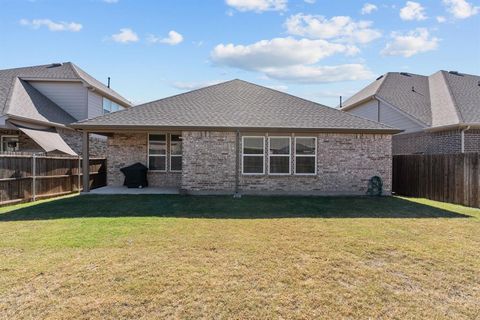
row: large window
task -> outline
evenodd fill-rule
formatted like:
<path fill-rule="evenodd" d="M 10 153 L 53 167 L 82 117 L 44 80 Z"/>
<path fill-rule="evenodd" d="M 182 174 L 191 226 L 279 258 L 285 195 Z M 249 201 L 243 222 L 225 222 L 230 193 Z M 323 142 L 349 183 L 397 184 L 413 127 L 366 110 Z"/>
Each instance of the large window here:
<path fill-rule="evenodd" d="M 269 174 L 275 175 L 290 174 L 291 152 L 291 142 L 290 137 L 269 137 Z"/>
<path fill-rule="evenodd" d="M 243 174 L 253 174 L 251 175 L 260 174 L 264 174 L 265 154 L 265 142 L 264 137 L 248 137 L 244 136 L 242 139 L 242 144 L 243 148 L 242 153 L 242 170 Z"/>
<path fill-rule="evenodd" d="M 118 111 L 124 109 L 124 107 L 104 97 L 103 100 L 103 113 L 105 114 Z"/>
<path fill-rule="evenodd" d="M 11 136 L 5 135 L 7 136 L 1 136 L 1 151 L 4 152 L 14 152 L 19 151 L 19 140 L 18 136 Z"/>
<path fill-rule="evenodd" d="M 156 171 L 166 171 L 166 167 L 167 161 L 166 162 L 167 155 L 166 134 L 149 134 L 148 157 L 148 164 L 149 170 Z"/>
<path fill-rule="evenodd" d="M 295 137 L 295 174 L 302 175 L 312 175 L 316 174 L 316 137 Z"/>
<path fill-rule="evenodd" d="M 170 137 L 170 171 L 181 171 L 182 169 L 182 142 L 181 135 L 175 134 L 171 134 Z"/>

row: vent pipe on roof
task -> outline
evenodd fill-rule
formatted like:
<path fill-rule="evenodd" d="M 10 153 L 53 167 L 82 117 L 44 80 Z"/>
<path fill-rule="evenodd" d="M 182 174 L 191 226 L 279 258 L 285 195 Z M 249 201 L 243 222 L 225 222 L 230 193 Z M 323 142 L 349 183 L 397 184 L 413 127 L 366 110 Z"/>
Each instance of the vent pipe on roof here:
<path fill-rule="evenodd" d="M 107 83 L 107 87 L 110 88 L 110 77 L 108 77 Z"/>
<path fill-rule="evenodd" d="M 342 96 L 340 96 L 339 99 L 339 107 L 342 108 Z"/>
<path fill-rule="evenodd" d="M 415 92 L 415 89 L 413 85 L 411 91 L 414 92 Z"/>

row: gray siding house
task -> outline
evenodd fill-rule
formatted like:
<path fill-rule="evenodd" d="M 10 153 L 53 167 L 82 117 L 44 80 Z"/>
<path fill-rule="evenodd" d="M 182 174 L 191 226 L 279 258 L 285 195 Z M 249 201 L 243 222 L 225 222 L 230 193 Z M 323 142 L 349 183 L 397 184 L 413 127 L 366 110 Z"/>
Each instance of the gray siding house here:
<path fill-rule="evenodd" d="M 108 186 L 120 186 L 124 183 L 120 168 L 139 162 L 149 167 L 148 177 L 150 186 L 171 187 L 193 194 L 241 193 L 246 194 L 365 194 L 369 179 L 377 175 L 383 180 L 385 194 L 391 193 L 391 136 L 401 130 L 284 93 L 241 80 L 233 80 L 148 103 L 92 119 L 78 122 L 70 126 L 84 132 L 84 141 L 88 143 L 88 135 L 93 133 L 108 135 Z M 89 174 L 85 169 L 84 178 Z"/>
<path fill-rule="evenodd" d="M 404 130 L 393 137 L 393 154 L 426 154 L 447 153 L 480 152 L 480 76 L 466 74 L 455 72 L 439 71 L 430 76 L 426 76 L 402 72 L 390 72 L 378 78 L 372 83 L 345 101 L 341 109 L 352 114 L 383 123 Z"/>
<path fill-rule="evenodd" d="M 0 70 L 0 152 L 37 152 L 64 153 L 72 155 L 81 154 L 81 134 L 70 128 L 68 124 L 130 107 L 131 103 L 111 89 L 89 75 L 77 66 L 70 62 L 46 65 Z M 105 155 L 106 147 L 106 139 L 101 136 L 91 136 L 92 155 Z"/>

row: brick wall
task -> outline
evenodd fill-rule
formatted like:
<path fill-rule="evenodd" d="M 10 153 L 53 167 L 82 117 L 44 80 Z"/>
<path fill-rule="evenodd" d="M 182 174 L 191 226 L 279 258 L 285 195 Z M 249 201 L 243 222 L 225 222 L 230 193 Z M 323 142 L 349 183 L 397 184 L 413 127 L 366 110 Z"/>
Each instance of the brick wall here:
<path fill-rule="evenodd" d="M 133 133 L 131 134 L 115 134 L 111 137 L 108 138 L 107 147 L 107 152 L 108 156 L 107 161 L 107 184 L 110 186 L 119 186 L 123 185 L 124 177 L 120 170 L 122 168 L 138 162 L 147 165 L 147 133 Z M 181 179 L 181 173 L 177 173 L 169 172 L 165 173 L 159 172 L 149 172 L 148 175 L 149 186 L 166 187 L 180 187 Z"/>
<path fill-rule="evenodd" d="M 323 133 L 315 135 L 317 139 L 317 176 L 298 176 L 294 175 L 282 176 L 263 175 L 259 176 L 240 175 L 240 192 L 245 193 L 278 193 L 321 194 L 365 194 L 369 179 L 375 175 L 380 176 L 384 182 L 384 189 L 387 194 L 391 191 L 391 136 L 387 135 L 361 134 L 334 134 Z M 235 134 L 231 132 L 183 132 L 183 148 L 184 152 L 182 182 L 182 188 L 187 192 L 211 192 L 220 191 L 233 192 L 235 187 Z M 268 171 L 268 153 L 265 158 L 266 173 Z M 294 162 L 292 158 L 292 172 L 294 172 Z"/>
<path fill-rule="evenodd" d="M 393 154 L 412 154 L 416 153 L 429 154 L 442 154 L 461 153 L 461 130 L 449 130 L 451 131 L 429 132 L 419 132 L 395 135 L 392 142 L 393 150 Z M 465 132 L 465 152 L 480 152 L 480 130 L 469 130 Z"/>

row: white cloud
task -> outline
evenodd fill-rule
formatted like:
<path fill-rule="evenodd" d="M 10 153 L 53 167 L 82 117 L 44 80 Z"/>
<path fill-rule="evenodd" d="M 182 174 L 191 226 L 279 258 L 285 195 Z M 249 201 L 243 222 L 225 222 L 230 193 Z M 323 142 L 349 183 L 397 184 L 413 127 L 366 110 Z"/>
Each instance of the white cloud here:
<path fill-rule="evenodd" d="M 378 10 L 378 7 L 374 4 L 369 3 L 365 3 L 362 8 L 361 10 L 361 14 L 364 15 L 369 14 L 373 12 Z"/>
<path fill-rule="evenodd" d="M 178 89 L 183 90 L 194 90 L 213 85 L 223 82 L 225 80 L 212 80 L 210 81 L 190 82 L 176 82 L 172 83 L 172 86 Z"/>
<path fill-rule="evenodd" d="M 400 12 L 400 16 L 402 20 L 418 20 L 418 21 L 427 19 L 427 17 L 425 14 L 425 9 L 420 3 L 411 1 L 407 1 L 406 6 L 401 9 Z"/>
<path fill-rule="evenodd" d="M 417 54 L 437 49 L 440 39 L 435 37 L 431 37 L 427 29 L 423 28 L 417 28 L 417 29 L 410 31 L 406 34 L 392 33 L 393 41 L 388 43 L 381 53 L 384 55 L 395 56 L 399 55 L 406 57 L 410 57 Z"/>
<path fill-rule="evenodd" d="M 315 65 L 321 60 L 335 54 L 353 55 L 357 53 L 359 49 L 354 46 L 329 42 L 325 40 L 295 39 L 288 37 L 286 38 L 275 38 L 271 40 L 262 40 L 249 45 L 220 44 L 215 47 L 211 54 L 212 62 L 217 65 L 231 67 L 254 72 L 260 72 L 270 78 L 303 83 L 318 83 L 371 78 L 371 73 L 364 65 L 354 64 L 335 66 L 321 66 Z"/>
<path fill-rule="evenodd" d="M 181 34 L 173 30 L 172 30 L 168 33 L 168 37 L 164 38 L 159 38 L 153 35 L 150 35 L 147 40 L 148 42 L 153 43 L 160 43 L 172 45 L 176 45 L 182 42 L 184 38 Z"/>
<path fill-rule="evenodd" d="M 464 0 L 443 0 L 443 3 L 446 7 L 448 12 L 450 12 L 455 18 L 460 19 L 465 19 L 475 15 L 479 13 L 480 9 L 480 7 L 474 6 L 470 3 Z"/>
<path fill-rule="evenodd" d="M 122 28 L 119 33 L 111 35 L 111 39 L 116 42 L 123 43 L 135 42 L 139 41 L 139 37 L 138 36 L 132 29 L 128 28 Z"/>
<path fill-rule="evenodd" d="M 253 11 L 258 13 L 266 11 L 282 11 L 286 10 L 287 6 L 287 0 L 225 0 L 226 4 L 238 10 L 243 12 L 248 11 Z"/>
<path fill-rule="evenodd" d="M 316 39 L 332 39 L 341 42 L 348 42 L 365 44 L 381 37 L 381 32 L 375 29 L 371 28 L 372 22 L 370 21 L 354 21 L 351 17 L 345 16 L 336 16 L 329 19 L 322 16 L 306 15 L 300 13 L 289 17 L 285 23 L 288 34 L 303 36 Z"/>
<path fill-rule="evenodd" d="M 80 31 L 83 27 L 81 24 L 74 22 L 65 22 L 61 21 L 59 22 L 55 22 L 49 19 L 32 19 L 34 20 L 21 19 L 20 24 L 24 26 L 29 26 L 35 29 L 38 29 L 43 26 L 47 27 L 51 31 L 65 31 L 76 32 Z"/>
<path fill-rule="evenodd" d="M 309 84 L 310 83 L 321 83 L 334 82 L 371 79 L 373 77 L 373 73 L 365 66 L 361 64 L 343 64 L 345 65 L 327 66 L 310 66 L 300 65 L 281 68 L 269 68 L 264 71 L 268 77 L 280 80 Z"/>
<path fill-rule="evenodd" d="M 443 16 L 437 16 L 436 19 L 438 23 L 442 23 L 446 22 L 446 18 Z"/>

